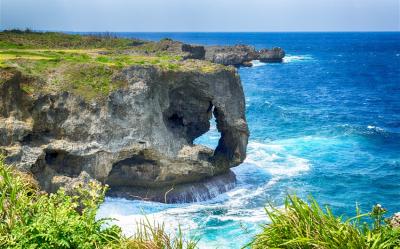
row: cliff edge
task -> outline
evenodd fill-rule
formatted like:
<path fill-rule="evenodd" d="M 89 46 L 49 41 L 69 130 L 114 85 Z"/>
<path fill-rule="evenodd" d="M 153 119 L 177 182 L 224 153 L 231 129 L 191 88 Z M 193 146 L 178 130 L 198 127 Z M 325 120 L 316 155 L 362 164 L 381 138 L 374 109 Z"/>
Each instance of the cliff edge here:
<path fill-rule="evenodd" d="M 153 43 L 135 42 L 113 38 L 98 38 L 94 41 L 84 41 L 71 48 L 49 46 L 44 34 L 24 34 L 30 45 L 21 49 L 11 46 L 17 38 L 24 39 L 15 34 L 0 34 L 6 43 L 1 50 L 0 73 L 0 148 L 7 156 L 7 161 L 22 170 L 31 172 L 46 191 L 54 192 L 60 187 L 68 188 L 75 184 L 85 184 L 88 179 L 95 179 L 110 186 L 110 195 L 168 202 L 188 202 L 210 198 L 234 186 L 235 177 L 228 169 L 242 163 L 246 156 L 246 149 L 249 133 L 245 117 L 245 100 L 240 79 L 234 68 L 215 64 L 202 60 L 189 59 L 192 51 L 197 56 L 203 52 L 196 47 L 185 47 L 186 56 L 166 49 L 159 50 Z M 212 114 L 216 118 L 217 128 L 221 135 L 217 148 L 213 150 L 204 146 L 192 144 L 194 140 L 209 130 Z M 211 191 L 207 184 L 214 184 Z M 73 39 L 88 39 L 73 36 Z"/>

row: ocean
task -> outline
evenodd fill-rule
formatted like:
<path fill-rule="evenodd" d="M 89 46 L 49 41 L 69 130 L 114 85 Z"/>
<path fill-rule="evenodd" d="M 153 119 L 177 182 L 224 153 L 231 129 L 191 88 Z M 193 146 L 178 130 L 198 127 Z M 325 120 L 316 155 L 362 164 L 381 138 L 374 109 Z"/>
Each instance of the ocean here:
<path fill-rule="evenodd" d="M 328 204 L 336 214 L 342 214 L 347 217 L 355 216 L 356 204 L 367 213 L 376 202 L 388 209 L 390 214 L 400 211 L 400 33 L 392 33 L 117 33 L 118 36 L 158 40 L 166 37 L 190 43 L 209 45 L 222 45 L 245 44 L 252 45 L 259 49 L 277 46 L 284 48 L 287 54 L 283 63 L 271 64 L 255 62 L 253 67 L 238 69 L 245 92 L 247 121 L 251 132 L 247 158 L 244 163 L 233 169 L 237 176 L 238 183 L 236 188 L 209 201 L 185 204 L 166 204 L 110 198 L 101 206 L 98 216 L 115 218 L 114 223 L 120 226 L 127 235 L 134 233 L 137 222 L 146 215 L 150 221 L 163 222 L 168 230 L 173 232 L 180 226 L 187 235 L 200 237 L 199 248 L 241 248 L 261 229 L 261 225 L 269 222 L 264 210 L 268 202 L 280 207 L 287 193 L 305 198 L 311 195 L 321 204 Z M 209 131 L 194 142 L 215 148 L 219 135 L 212 120 L 212 127 Z"/>

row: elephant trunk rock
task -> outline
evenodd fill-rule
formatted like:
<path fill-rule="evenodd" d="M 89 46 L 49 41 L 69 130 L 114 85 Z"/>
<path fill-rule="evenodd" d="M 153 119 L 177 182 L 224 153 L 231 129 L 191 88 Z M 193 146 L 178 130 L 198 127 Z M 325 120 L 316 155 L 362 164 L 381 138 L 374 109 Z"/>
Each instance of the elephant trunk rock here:
<path fill-rule="evenodd" d="M 110 194 L 117 196 L 147 198 L 151 200 L 170 202 L 178 202 L 181 195 L 184 202 L 199 200 L 198 195 L 209 198 L 234 186 L 235 178 L 229 169 L 241 163 L 245 158 L 249 133 L 245 117 L 245 101 L 241 82 L 234 68 L 224 67 L 209 71 L 190 70 L 184 71 L 163 70 L 157 67 L 147 66 L 132 66 L 122 69 L 114 78 L 126 82 L 126 86 L 116 89 L 104 98 L 89 101 L 68 91 L 55 92 L 51 94 L 26 94 L 20 84 L 31 80 L 15 70 L 2 69 L 0 87 L 0 149 L 6 153 L 7 161 L 16 165 L 19 169 L 32 172 L 45 190 L 52 192 L 61 187 L 67 187 L 80 179 L 91 178 L 110 185 Z M 204 146 L 192 144 L 194 140 L 209 130 L 212 115 L 216 118 L 217 128 L 221 135 L 216 151 Z M 224 186 L 215 187 L 221 191 L 210 191 L 208 187 L 217 183 Z M 194 187 L 198 188 L 200 193 L 187 192 Z M 171 197 L 165 197 L 167 190 Z"/>

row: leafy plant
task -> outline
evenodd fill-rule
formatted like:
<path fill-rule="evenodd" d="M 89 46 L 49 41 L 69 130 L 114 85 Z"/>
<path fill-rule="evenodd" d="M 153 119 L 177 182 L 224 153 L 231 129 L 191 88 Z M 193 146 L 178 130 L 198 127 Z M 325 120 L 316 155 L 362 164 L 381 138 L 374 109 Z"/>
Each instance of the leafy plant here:
<path fill-rule="evenodd" d="M 370 213 L 361 214 L 357 208 L 357 216 L 353 218 L 345 220 L 341 217 L 335 216 L 328 207 L 322 208 L 319 205 L 313 198 L 310 198 L 308 203 L 295 196 L 288 196 L 283 209 L 276 208 L 271 205 L 266 211 L 272 223 L 265 226 L 262 233 L 258 234 L 250 244 L 251 248 L 257 249 L 264 248 L 297 248 L 301 249 L 316 248 L 331 249 L 329 248 L 369 249 L 400 248 L 400 230 L 392 227 L 384 222 L 384 215 L 386 211 L 380 205 L 376 205 Z M 367 218 L 372 219 L 372 225 L 364 221 Z"/>
<path fill-rule="evenodd" d="M 125 237 L 118 226 L 108 224 L 108 219 L 96 220 L 96 214 L 99 206 L 103 201 L 106 188 L 98 183 L 92 181 L 87 187 L 77 187 L 75 196 L 68 195 L 62 189 L 55 193 L 49 194 L 41 191 L 31 175 L 20 172 L 12 167 L 4 164 L 4 158 L 0 156 L 0 248 L 13 248 L 28 249 L 32 248 L 48 249 L 52 248 L 65 249 L 115 248 L 136 249 L 181 249 L 185 248 L 192 249 L 196 247 L 196 241 L 184 240 L 181 231 L 175 236 L 171 236 L 166 233 L 163 225 L 150 224 L 149 222 L 140 224 L 138 231 L 134 237 Z"/>

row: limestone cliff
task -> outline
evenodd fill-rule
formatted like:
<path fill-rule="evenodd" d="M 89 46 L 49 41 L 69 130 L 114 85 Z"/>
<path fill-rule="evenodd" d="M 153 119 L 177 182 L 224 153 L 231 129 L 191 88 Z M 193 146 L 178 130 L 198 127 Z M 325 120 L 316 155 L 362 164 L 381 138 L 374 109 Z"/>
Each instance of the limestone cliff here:
<path fill-rule="evenodd" d="M 0 148 L 6 153 L 8 162 L 13 163 L 22 170 L 32 172 L 46 191 L 54 191 L 61 186 L 67 187 L 71 184 L 92 178 L 110 185 L 111 193 L 120 196 L 138 196 L 152 200 L 165 201 L 192 201 L 196 199 L 186 188 L 192 188 L 194 182 L 204 193 L 204 198 L 212 197 L 216 193 L 211 193 L 205 186 L 211 177 L 227 173 L 227 177 L 219 177 L 221 191 L 226 191 L 226 187 L 233 186 L 234 176 L 229 172 L 229 168 L 238 165 L 245 159 L 247 142 L 249 134 L 245 117 L 245 100 L 240 80 L 235 69 L 221 66 L 210 70 L 166 70 L 157 66 L 141 65 L 135 65 L 122 68 L 114 73 L 113 80 L 123 82 L 123 86 L 112 90 L 103 98 L 85 99 L 73 90 L 29 92 L 27 86 L 36 85 L 46 88 L 55 72 L 42 79 L 29 77 L 14 68 L 2 69 L 0 87 Z M 208 131 L 212 114 L 216 117 L 218 131 L 222 134 L 216 150 L 193 144 L 194 139 Z M 169 195 L 164 194 L 170 189 Z"/>

